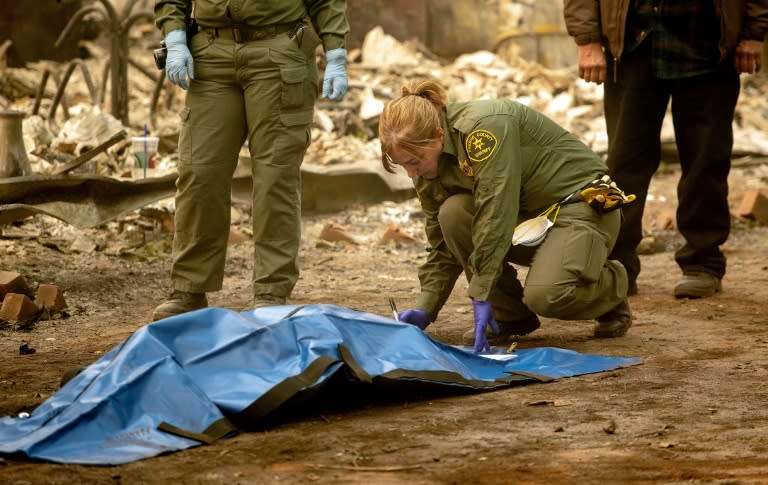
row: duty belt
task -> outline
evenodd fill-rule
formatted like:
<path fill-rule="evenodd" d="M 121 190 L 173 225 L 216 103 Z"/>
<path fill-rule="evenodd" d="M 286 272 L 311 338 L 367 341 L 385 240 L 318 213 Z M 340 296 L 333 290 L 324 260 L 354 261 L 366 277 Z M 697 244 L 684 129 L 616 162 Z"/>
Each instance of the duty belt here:
<path fill-rule="evenodd" d="M 216 38 L 231 40 L 240 43 L 273 38 L 284 33 L 293 33 L 304 24 L 301 22 L 292 22 L 294 23 L 274 24 L 268 26 L 258 27 L 243 25 L 236 25 L 224 27 L 201 27 L 201 30 Z"/>

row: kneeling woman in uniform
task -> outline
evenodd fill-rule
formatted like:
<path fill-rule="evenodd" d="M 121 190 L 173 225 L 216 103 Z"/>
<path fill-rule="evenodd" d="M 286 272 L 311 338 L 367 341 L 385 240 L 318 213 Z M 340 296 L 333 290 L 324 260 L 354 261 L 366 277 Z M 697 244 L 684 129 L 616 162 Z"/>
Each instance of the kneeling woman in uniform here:
<path fill-rule="evenodd" d="M 474 312 L 474 326 L 465 335 L 465 344 L 473 344 L 477 353 L 539 328 L 538 315 L 566 320 L 595 319 L 594 337 L 620 337 L 631 327 L 632 318 L 627 298 L 628 277 L 625 268 L 617 261 L 607 259 L 617 237 L 621 221 L 620 205 L 632 201 L 605 176 L 607 168 L 602 159 L 574 136 L 537 111 L 509 99 L 448 103 L 446 90 L 435 80 L 427 80 L 404 85 L 401 96 L 387 103 L 380 118 L 379 130 L 384 168 L 392 173 L 397 165 L 404 168 L 413 182 L 426 217 L 425 227 L 429 245 L 427 260 L 419 269 L 421 292 L 415 307 L 399 313 L 400 320 L 424 328 L 436 319 L 462 270 L 467 278 Z M 519 281 L 513 264 L 529 266 L 524 288 Z"/>

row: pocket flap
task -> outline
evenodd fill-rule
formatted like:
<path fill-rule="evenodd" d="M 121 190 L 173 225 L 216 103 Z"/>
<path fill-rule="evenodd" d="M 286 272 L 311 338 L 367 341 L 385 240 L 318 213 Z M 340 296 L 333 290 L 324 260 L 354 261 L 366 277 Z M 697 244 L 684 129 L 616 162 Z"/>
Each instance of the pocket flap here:
<path fill-rule="evenodd" d="M 306 69 L 302 66 L 297 67 L 280 68 L 281 76 L 283 82 L 289 84 L 293 84 L 303 82 L 306 77 Z"/>
<path fill-rule="evenodd" d="M 189 120 L 191 113 L 191 108 L 187 106 L 183 107 L 179 114 L 180 119 L 182 122 L 186 122 Z"/>
<path fill-rule="evenodd" d="M 313 116 L 313 110 L 307 111 L 300 111 L 280 114 L 280 119 L 283 125 L 288 126 L 308 125 L 312 122 Z"/>

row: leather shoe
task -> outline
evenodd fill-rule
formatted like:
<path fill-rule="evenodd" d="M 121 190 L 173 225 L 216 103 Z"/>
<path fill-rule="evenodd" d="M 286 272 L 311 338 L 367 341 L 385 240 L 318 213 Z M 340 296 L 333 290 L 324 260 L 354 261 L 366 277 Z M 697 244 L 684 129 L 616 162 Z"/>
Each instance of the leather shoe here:
<path fill-rule="evenodd" d="M 613 338 L 623 336 L 632 325 L 632 316 L 629 304 L 628 299 L 625 299 L 611 310 L 596 318 L 595 322 L 594 335 L 597 338 Z"/>
<path fill-rule="evenodd" d="M 540 322 L 536 314 L 531 314 L 519 320 L 513 321 L 498 321 L 499 330 L 499 334 L 494 334 L 489 325 L 486 329 L 486 334 L 489 344 L 493 346 L 502 345 L 507 345 L 516 339 L 515 337 L 529 334 L 540 327 Z M 462 338 L 464 345 L 474 345 L 474 329 L 471 329 L 463 334 Z"/>
<path fill-rule="evenodd" d="M 155 308 L 151 319 L 155 321 L 188 312 L 208 307 L 207 297 L 205 293 L 191 293 L 178 290 L 174 290 L 169 298 Z"/>
<path fill-rule="evenodd" d="M 721 280 L 713 274 L 705 272 L 685 272 L 683 277 L 674 289 L 674 296 L 678 298 L 698 298 L 709 297 L 722 290 Z"/>

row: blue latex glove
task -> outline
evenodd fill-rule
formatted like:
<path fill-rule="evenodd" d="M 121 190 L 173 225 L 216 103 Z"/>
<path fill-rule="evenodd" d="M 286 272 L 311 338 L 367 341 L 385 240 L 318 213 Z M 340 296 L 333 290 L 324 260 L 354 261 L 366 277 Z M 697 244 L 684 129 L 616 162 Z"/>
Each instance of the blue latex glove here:
<path fill-rule="evenodd" d="M 186 90 L 189 88 L 190 79 L 194 79 L 194 69 L 192 56 L 187 45 L 186 32 L 182 30 L 173 30 L 167 34 L 164 40 L 167 49 L 166 68 L 167 77 L 176 85 Z"/>
<path fill-rule="evenodd" d="M 348 84 L 348 80 L 345 68 L 347 53 L 345 49 L 341 48 L 338 48 L 327 51 L 325 55 L 327 63 L 324 74 L 322 94 L 324 98 L 337 101 L 343 98 L 347 90 Z"/>
<path fill-rule="evenodd" d="M 474 332 L 475 338 L 473 352 L 478 353 L 491 349 L 487 339 L 486 331 L 489 324 L 492 330 L 495 334 L 499 334 L 499 327 L 493 316 L 492 304 L 488 301 L 473 299 L 474 325 Z"/>
<path fill-rule="evenodd" d="M 399 313 L 398 317 L 400 321 L 414 325 L 424 330 L 432 321 L 433 319 L 432 315 L 428 312 L 422 309 L 409 309 Z"/>

